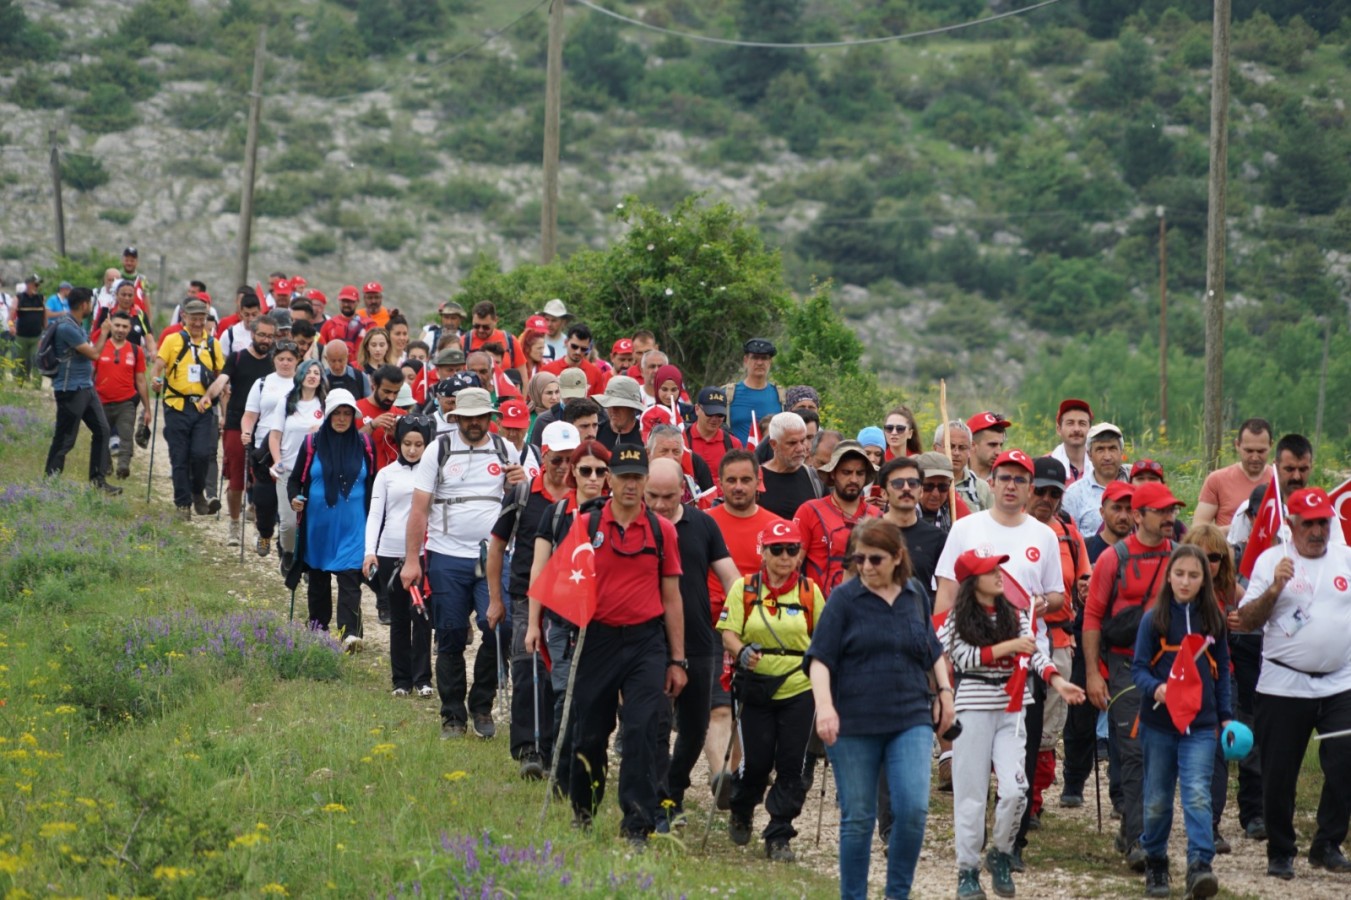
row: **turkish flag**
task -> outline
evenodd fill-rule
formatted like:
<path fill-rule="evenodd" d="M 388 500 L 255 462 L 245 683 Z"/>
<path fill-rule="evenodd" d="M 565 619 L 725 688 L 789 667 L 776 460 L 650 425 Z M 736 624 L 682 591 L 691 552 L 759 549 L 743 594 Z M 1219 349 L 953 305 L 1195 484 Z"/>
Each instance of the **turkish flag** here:
<path fill-rule="evenodd" d="M 1180 732 L 1186 732 L 1202 706 L 1203 693 L 1200 673 L 1197 664 L 1197 658 L 1210 642 L 1206 636 L 1192 633 L 1184 636 L 1175 657 L 1168 677 L 1165 704 L 1175 727 Z"/>
<path fill-rule="evenodd" d="M 1033 636 L 1037 633 L 1038 629 L 1037 621 L 1032 603 L 1032 596 L 1012 575 L 1008 570 L 1001 566 L 1000 570 L 1003 581 L 1003 595 L 1016 609 L 1028 611 L 1031 618 Z"/>
<path fill-rule="evenodd" d="M 761 438 L 754 410 L 752 410 L 752 419 L 747 439 L 745 443 L 745 449 L 749 451 L 755 449 L 760 442 Z"/>
<path fill-rule="evenodd" d="M 1240 574 L 1247 578 L 1251 576 L 1257 558 L 1274 543 L 1283 522 L 1284 514 L 1278 486 L 1276 469 L 1273 465 L 1271 480 L 1263 496 L 1261 504 L 1257 512 L 1239 568 Z"/>
<path fill-rule="evenodd" d="M 150 312 L 146 295 L 144 288 L 144 281 L 142 277 L 138 275 L 135 280 L 134 285 L 134 308 L 138 308 L 148 316 Z"/>
<path fill-rule="evenodd" d="M 527 595 L 575 625 L 586 626 L 593 616 L 597 605 L 594 564 L 594 549 L 588 539 L 586 522 L 588 518 L 579 516 L 573 523 L 567 535 L 555 550 L 539 577 L 530 587 Z"/>
<path fill-rule="evenodd" d="M 1327 493 L 1332 503 L 1333 509 L 1340 521 L 1340 525 L 1348 545 L 1351 545 L 1351 519 L 1348 519 L 1348 515 L 1342 511 L 1342 506 L 1351 496 L 1351 478 Z"/>
<path fill-rule="evenodd" d="M 1011 697 L 1006 709 L 1007 712 L 1020 712 L 1023 708 L 1023 701 L 1025 688 L 1031 660 L 1029 654 L 1017 654 L 1016 659 L 1016 667 L 1014 673 L 1005 686 L 1004 691 Z"/>

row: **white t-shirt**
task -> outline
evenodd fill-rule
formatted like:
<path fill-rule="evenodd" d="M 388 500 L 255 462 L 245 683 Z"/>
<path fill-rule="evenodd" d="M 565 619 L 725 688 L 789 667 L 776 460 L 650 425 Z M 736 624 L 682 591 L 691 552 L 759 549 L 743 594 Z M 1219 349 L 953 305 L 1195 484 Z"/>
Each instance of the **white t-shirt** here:
<path fill-rule="evenodd" d="M 935 576 L 956 581 L 955 562 L 962 552 L 973 550 L 983 557 L 1007 555 L 1011 558 L 1002 567 L 1030 594 L 1063 593 L 1065 589 L 1057 537 L 1050 527 L 1025 514 L 1022 523 L 1012 527 L 999 524 L 988 510 L 962 518 L 953 524 L 935 569 Z M 1034 623 L 1038 648 L 1049 658 L 1051 653 L 1045 625 Z"/>
<path fill-rule="evenodd" d="M 1257 690 L 1263 694 L 1303 698 L 1320 698 L 1351 690 L 1351 550 L 1339 545 L 1330 545 L 1322 558 L 1308 559 L 1291 550 L 1295 574 L 1279 595 L 1264 629 L 1263 660 Z M 1286 555 L 1286 548 L 1278 546 L 1267 549 L 1257 560 L 1242 605 L 1257 599 L 1272 585 L 1276 566 Z M 1333 673 L 1316 679 L 1300 672 Z M 1274 659 L 1301 671 L 1270 663 Z"/>
<path fill-rule="evenodd" d="M 1251 521 L 1246 514 L 1249 504 L 1245 499 L 1236 509 L 1227 533 L 1227 542 L 1234 546 L 1244 544 L 1248 541 L 1251 531 Z M 1334 519 L 1329 539 L 1330 545 L 1337 545 L 1346 546 L 1346 540 L 1340 519 Z"/>
<path fill-rule="evenodd" d="M 374 481 L 371 503 L 366 526 L 365 554 L 394 558 L 405 556 L 407 520 L 411 511 L 417 469 L 396 461 L 379 470 Z"/>
<path fill-rule="evenodd" d="M 274 372 L 254 382 L 246 399 L 245 411 L 258 414 L 259 418 L 254 433 L 254 444 L 258 447 L 265 446 L 270 427 L 271 417 L 278 403 L 284 403 L 286 397 L 294 386 L 293 378 L 280 375 Z"/>
<path fill-rule="evenodd" d="M 449 446 L 444 466 L 440 464 L 439 439 L 428 447 L 418 465 L 415 489 L 433 494 L 433 503 L 429 514 L 427 547 L 431 551 L 458 558 L 478 558 L 480 542 L 487 540 L 498 517 L 505 484 L 503 467 L 490 437 L 485 437 L 482 446 L 470 448 L 457 430 L 448 433 Z M 437 502 L 452 498 L 469 498 L 455 503 Z M 440 486 L 436 484 L 439 470 Z"/>
<path fill-rule="evenodd" d="M 286 404 L 284 398 L 273 406 L 267 418 L 261 420 L 266 431 L 279 431 L 281 435 L 281 460 L 285 471 L 289 473 L 295 466 L 298 455 L 303 445 L 305 437 L 319 428 L 323 422 L 323 408 L 319 399 L 299 400 L 293 413 L 286 415 Z"/>
<path fill-rule="evenodd" d="M 252 345 L 252 333 L 244 322 L 238 322 L 225 331 L 221 338 L 223 349 L 227 357 L 238 351 L 246 349 Z"/>

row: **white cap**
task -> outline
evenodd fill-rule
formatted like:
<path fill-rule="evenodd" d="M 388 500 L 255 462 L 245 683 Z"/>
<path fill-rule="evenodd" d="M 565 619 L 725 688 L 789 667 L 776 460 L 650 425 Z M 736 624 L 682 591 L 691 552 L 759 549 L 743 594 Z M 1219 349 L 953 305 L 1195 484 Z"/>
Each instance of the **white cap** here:
<path fill-rule="evenodd" d="M 569 316 L 566 306 L 560 298 L 554 298 L 543 306 L 542 313 L 557 318 L 564 318 Z"/>
<path fill-rule="evenodd" d="M 1090 444 L 1098 437 L 1105 434 L 1111 436 L 1124 440 L 1124 435 L 1121 429 L 1117 426 L 1109 422 L 1101 422 L 1092 426 L 1088 433 L 1087 438 Z"/>
<path fill-rule="evenodd" d="M 552 452 L 566 452 L 574 450 L 581 445 L 581 437 L 579 431 L 573 424 L 561 421 L 550 422 L 544 429 L 541 438 L 542 447 Z"/>
<path fill-rule="evenodd" d="M 350 390 L 339 388 L 328 393 L 325 404 L 325 418 L 331 416 L 334 411 L 342 406 L 347 406 L 352 408 L 355 413 L 356 407 L 356 401 Z"/>

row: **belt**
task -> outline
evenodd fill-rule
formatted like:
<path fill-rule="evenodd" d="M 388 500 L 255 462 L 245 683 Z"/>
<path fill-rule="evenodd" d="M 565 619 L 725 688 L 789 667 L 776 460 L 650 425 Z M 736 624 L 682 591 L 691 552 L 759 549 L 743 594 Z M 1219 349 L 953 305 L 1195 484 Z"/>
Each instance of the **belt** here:
<path fill-rule="evenodd" d="M 791 656 L 802 657 L 805 655 L 805 651 L 782 648 L 763 648 L 759 651 L 762 655 L 781 656 Z"/>
<path fill-rule="evenodd" d="M 996 686 L 1001 686 L 1007 683 L 1010 679 L 1012 675 L 1004 676 L 988 676 L 980 674 L 961 672 L 959 677 L 963 680 L 969 679 L 973 681 Z"/>
<path fill-rule="evenodd" d="M 1340 669 L 1326 672 L 1312 672 L 1301 670 L 1279 660 L 1267 658 L 1265 661 L 1286 669 L 1311 678 L 1318 679 L 1323 678 L 1341 671 Z"/>
<path fill-rule="evenodd" d="M 589 629 L 611 633 L 620 634 L 627 632 L 634 632 L 654 627 L 661 627 L 663 623 L 663 616 L 658 616 L 643 622 L 626 625 L 613 625 L 594 620 L 588 625 Z"/>
<path fill-rule="evenodd" d="M 502 498 L 486 495 L 470 495 L 445 498 L 434 498 L 433 504 L 443 504 L 454 505 L 476 501 L 485 501 L 500 504 Z"/>

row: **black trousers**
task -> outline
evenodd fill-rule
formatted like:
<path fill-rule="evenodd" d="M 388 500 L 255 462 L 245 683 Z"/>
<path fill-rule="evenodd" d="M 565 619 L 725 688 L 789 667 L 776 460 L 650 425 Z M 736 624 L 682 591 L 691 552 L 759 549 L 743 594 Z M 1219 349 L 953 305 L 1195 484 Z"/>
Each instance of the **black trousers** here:
<path fill-rule="evenodd" d="M 1256 694 L 1256 737 L 1262 748 L 1263 809 L 1268 836 L 1268 858 L 1272 859 L 1293 857 L 1297 852 L 1296 835 L 1293 823 L 1297 786 L 1308 742 L 1313 732 L 1326 733 L 1351 729 L 1351 690 L 1323 698 L 1312 699 Z M 1340 847 L 1347 837 L 1351 806 L 1351 736 L 1320 741 L 1318 753 L 1324 781 L 1317 810 L 1317 828 L 1310 847 L 1310 854 L 1316 854 L 1329 847 Z"/>
<path fill-rule="evenodd" d="M 719 654 L 716 658 L 707 656 L 692 656 L 688 658 L 688 682 L 680 694 L 670 703 L 661 706 L 658 724 L 658 739 L 656 760 L 660 801 L 673 801 L 675 811 L 683 809 L 683 797 L 690 784 L 690 773 L 702 753 L 709 723 L 714 672 L 721 673 L 722 658 Z M 673 725 L 678 733 L 672 750 L 670 736 Z"/>
<path fill-rule="evenodd" d="M 378 556 L 377 581 L 382 587 L 388 585 L 387 594 L 390 619 L 389 635 L 392 684 L 394 688 L 414 689 L 432 683 L 431 656 L 431 640 L 432 628 L 429 618 L 414 613 L 410 596 L 396 573 L 401 569 L 402 559 Z"/>
<path fill-rule="evenodd" d="M 528 597 L 514 594 L 510 597 L 512 621 L 512 641 L 510 653 L 510 664 L 512 683 L 510 734 L 510 752 L 513 758 L 520 759 L 526 752 L 538 752 L 547 759 L 552 755 L 554 724 L 553 712 L 555 700 L 549 673 L 539 655 L 525 653 L 525 637 L 528 626 Z M 538 738 L 536 734 L 536 721 L 538 721 Z"/>
<path fill-rule="evenodd" d="M 278 520 L 278 496 L 275 480 L 269 470 L 270 456 L 265 456 L 265 463 L 257 463 L 253 458 L 254 447 L 247 449 L 248 456 L 249 476 L 249 495 L 255 509 L 255 526 L 259 536 L 270 539 L 274 536 Z"/>
<path fill-rule="evenodd" d="M 1028 679 L 1035 702 L 1024 706 L 1026 739 L 1025 772 L 1027 784 L 1026 795 L 1027 799 L 1018 831 L 1015 840 L 1015 846 L 1021 848 L 1027 845 L 1027 834 L 1029 830 L 1032 806 L 1032 793 L 1037 761 L 1043 730 L 1044 713 L 1047 690 L 1045 682 L 1036 673 L 1030 673 Z"/>
<path fill-rule="evenodd" d="M 110 429 L 101 404 L 93 387 L 67 391 L 56 391 L 55 396 L 57 408 L 54 432 L 44 470 L 48 476 L 61 473 L 64 469 L 65 459 L 76 443 L 81 422 L 87 426 L 91 433 L 90 458 L 88 476 L 92 482 L 106 478 L 106 461 Z"/>
<path fill-rule="evenodd" d="M 789 840 L 798 835 L 793 823 L 804 805 L 807 789 L 803 774 L 808 741 L 813 728 L 815 710 L 813 693 L 809 690 L 790 698 L 773 701 L 767 705 L 741 704 L 738 729 L 743 748 L 741 765 L 733 781 L 730 802 L 731 815 L 748 823 L 763 797 L 770 821 L 761 835 L 766 840 Z M 766 798 L 765 791 L 771 771 L 775 776 Z"/>
<path fill-rule="evenodd" d="M 1234 671 L 1234 712 L 1237 719 L 1250 728 L 1254 728 L 1254 702 L 1257 683 L 1261 668 L 1262 634 L 1230 634 L 1229 639 L 1230 653 Z M 1260 745 L 1255 740 L 1252 752 L 1238 763 L 1238 787 L 1237 798 L 1240 822 L 1245 828 L 1252 820 L 1263 816 L 1261 761 Z"/>
<path fill-rule="evenodd" d="M 182 411 L 164 406 L 164 434 L 168 447 L 175 506 L 181 508 L 191 506 L 194 495 L 205 493 L 210 465 L 215 456 L 216 432 L 213 411 L 199 412 L 188 398 Z"/>
<path fill-rule="evenodd" d="M 353 635 L 360 638 L 363 634 L 360 609 L 361 591 L 361 570 L 354 569 L 337 572 L 310 570 L 307 596 L 310 627 L 328 631 L 333 618 L 333 601 L 332 578 L 337 577 L 337 626 L 343 636 Z"/>
<path fill-rule="evenodd" d="M 605 795 L 609 736 L 614 731 L 621 692 L 624 704 L 622 727 L 624 753 L 619 768 L 619 805 L 623 815 L 620 829 L 628 837 L 652 833 L 658 793 L 654 761 L 659 709 L 667 701 L 664 692 L 667 649 L 662 620 L 657 618 L 637 626 L 617 627 L 594 622 L 587 627 L 584 642 L 573 660 L 575 676 L 572 712 L 577 721 L 572 733 L 575 755 L 571 769 L 570 796 L 574 812 L 584 817 L 593 817 Z"/>
<path fill-rule="evenodd" d="M 1096 724 L 1099 711 L 1090 702 L 1074 706 L 1069 706 L 1064 734 L 1063 794 L 1083 796 L 1087 780 L 1091 777 L 1096 759 Z M 1073 657 L 1070 677 L 1071 683 L 1086 689 L 1086 672 L 1082 651 L 1076 647 Z"/>

